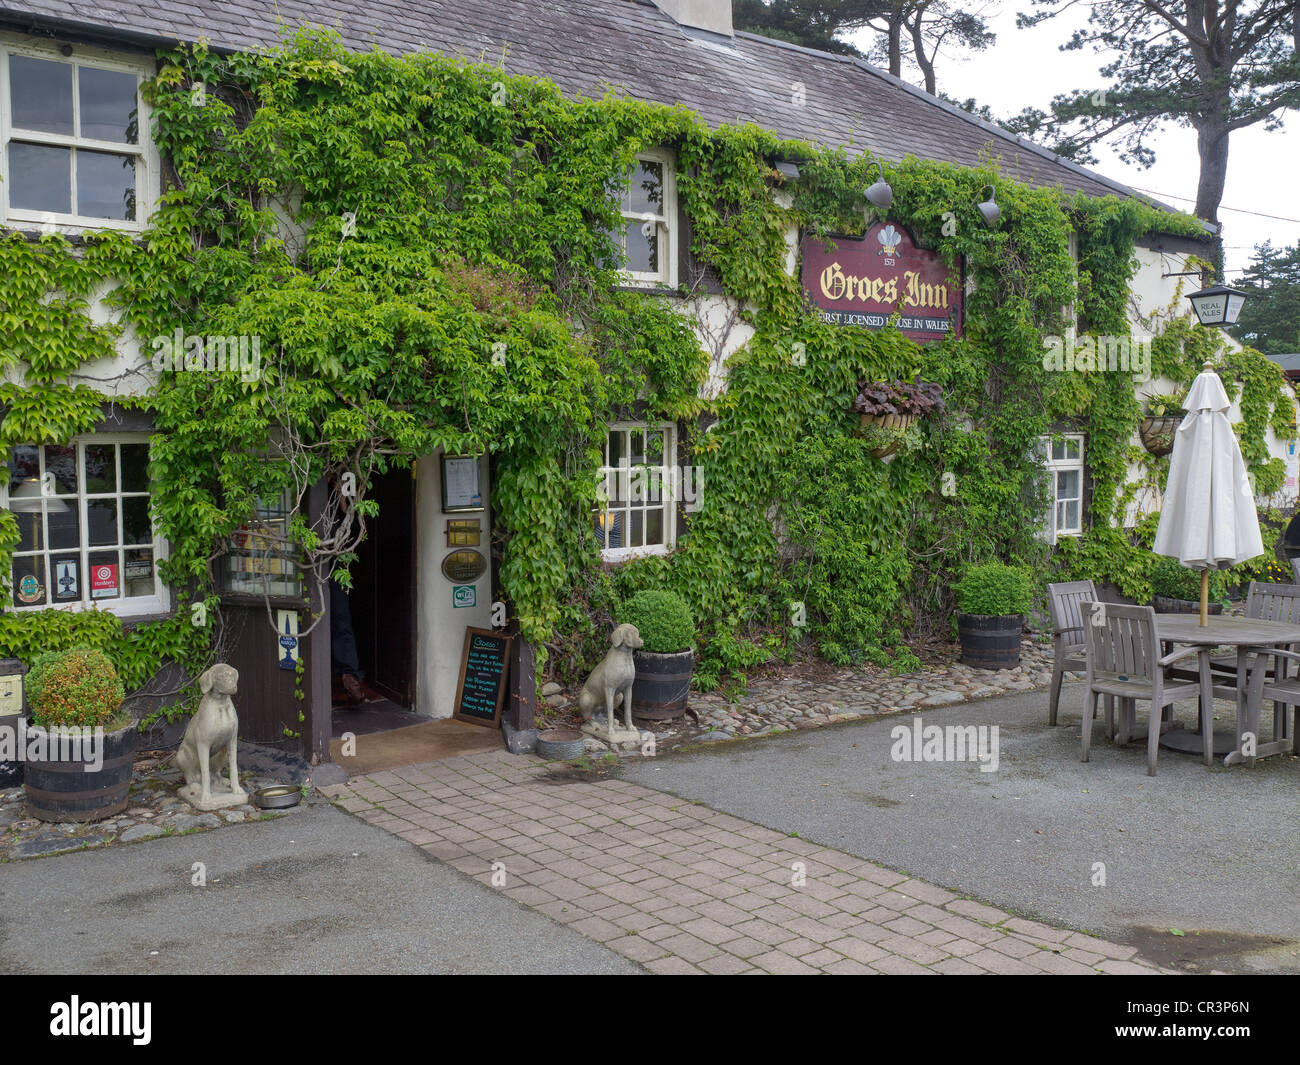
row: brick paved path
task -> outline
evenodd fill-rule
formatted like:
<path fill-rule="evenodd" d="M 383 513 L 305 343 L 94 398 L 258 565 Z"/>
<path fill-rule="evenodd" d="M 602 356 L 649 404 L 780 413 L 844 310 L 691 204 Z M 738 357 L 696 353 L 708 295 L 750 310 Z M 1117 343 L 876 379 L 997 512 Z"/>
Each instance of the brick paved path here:
<path fill-rule="evenodd" d="M 350 812 L 419 846 L 431 855 L 658 973 L 1152 973 L 1160 970 L 1134 959 L 1135 949 L 1021 919 L 839 851 L 830 850 L 672 796 L 615 779 L 583 783 L 536 759 L 493 751 L 362 776 L 323 790 Z"/>

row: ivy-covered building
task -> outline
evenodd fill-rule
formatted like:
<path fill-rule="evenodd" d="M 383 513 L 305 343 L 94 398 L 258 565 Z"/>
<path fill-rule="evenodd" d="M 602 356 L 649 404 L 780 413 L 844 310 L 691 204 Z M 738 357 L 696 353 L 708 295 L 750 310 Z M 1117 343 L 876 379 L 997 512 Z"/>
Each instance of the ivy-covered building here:
<path fill-rule="evenodd" d="M 178 701 L 204 663 L 218 656 L 241 668 L 244 735 L 329 757 L 331 574 L 344 571 L 359 656 L 372 685 L 426 718 L 450 714 L 468 627 L 511 627 L 566 677 L 599 655 L 615 603 L 641 586 L 670 586 L 688 598 L 698 619 L 699 684 L 714 685 L 811 637 L 828 659 L 909 665 L 908 639 L 947 617 L 949 588 L 964 564 L 995 557 L 1108 581 L 1134 598 L 1150 594 L 1145 537 L 1168 463 L 1140 446 L 1145 398 L 1184 390 L 1208 355 L 1239 385 L 1243 448 L 1263 500 L 1283 488 L 1295 404 L 1277 368 L 1188 322 L 1181 294 L 1198 286 L 1215 236 L 1201 224 L 859 62 L 733 31 L 728 0 L 428 0 L 419 4 L 22 0 L 0 10 L 0 310 L 4 325 L 1 444 L 11 472 L 1 521 L 11 589 L 0 622 L 0 651 L 26 660 L 42 649 L 92 642 L 109 650 L 146 716 Z M 863 382 L 923 379 L 942 384 L 948 410 L 901 434 L 887 463 L 849 411 Z M 528 684 L 510 712 L 527 717 Z"/>

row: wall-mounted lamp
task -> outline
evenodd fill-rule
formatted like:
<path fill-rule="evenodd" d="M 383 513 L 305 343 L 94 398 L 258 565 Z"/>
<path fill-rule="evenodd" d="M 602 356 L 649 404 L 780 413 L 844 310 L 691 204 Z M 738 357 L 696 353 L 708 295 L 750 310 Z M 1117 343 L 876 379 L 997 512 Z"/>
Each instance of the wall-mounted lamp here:
<path fill-rule="evenodd" d="M 870 204 L 882 210 L 886 210 L 891 206 L 893 193 L 892 188 L 884 179 L 883 166 L 878 162 L 876 163 L 879 173 L 879 179 L 865 190 L 865 197 Z"/>
<path fill-rule="evenodd" d="M 776 162 L 774 168 L 782 177 L 784 183 L 789 183 L 798 179 L 800 172 L 799 167 L 796 163 L 784 160 Z"/>
<path fill-rule="evenodd" d="M 983 186 L 989 190 L 989 198 L 977 204 L 978 209 L 981 214 L 986 225 L 990 227 L 996 224 L 1000 216 L 1000 209 L 994 200 L 995 191 L 993 185 Z"/>
<path fill-rule="evenodd" d="M 73 54 L 73 47 L 69 44 L 65 43 L 60 48 L 61 54 L 65 57 L 71 57 Z"/>
<path fill-rule="evenodd" d="M 1246 298 L 1247 293 L 1221 285 L 1218 285 L 1187 295 L 1201 324 L 1208 326 L 1222 326 L 1235 324 Z"/>

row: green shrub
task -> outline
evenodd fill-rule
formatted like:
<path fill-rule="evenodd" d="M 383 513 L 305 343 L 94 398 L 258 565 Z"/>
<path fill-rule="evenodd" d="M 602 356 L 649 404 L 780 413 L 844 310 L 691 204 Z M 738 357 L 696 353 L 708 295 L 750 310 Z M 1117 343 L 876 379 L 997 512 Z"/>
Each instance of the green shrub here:
<path fill-rule="evenodd" d="M 1021 568 L 998 563 L 989 563 L 968 568 L 956 588 L 959 612 L 970 615 L 1003 616 L 1022 614 L 1030 610 L 1032 594 L 1027 573 Z"/>
<path fill-rule="evenodd" d="M 644 589 L 626 600 L 617 614 L 618 622 L 635 625 L 643 641 L 642 650 L 655 653 L 675 653 L 692 649 L 695 635 L 695 622 L 685 601 L 674 592 Z"/>
<path fill-rule="evenodd" d="M 41 727 L 84 726 L 122 727 L 129 723 L 129 716 L 122 712 L 124 689 L 113 663 L 101 650 L 77 646 L 69 650 L 48 652 L 37 657 L 27 677 L 26 684 L 33 724 Z"/>
<path fill-rule="evenodd" d="M 1177 559 L 1165 556 L 1157 556 L 1152 568 L 1151 582 L 1153 595 L 1185 601 L 1199 601 L 1201 572 L 1182 565 Z M 1230 597 L 1230 579 L 1226 571 L 1210 570 L 1209 599 L 1214 602 L 1226 602 Z"/>

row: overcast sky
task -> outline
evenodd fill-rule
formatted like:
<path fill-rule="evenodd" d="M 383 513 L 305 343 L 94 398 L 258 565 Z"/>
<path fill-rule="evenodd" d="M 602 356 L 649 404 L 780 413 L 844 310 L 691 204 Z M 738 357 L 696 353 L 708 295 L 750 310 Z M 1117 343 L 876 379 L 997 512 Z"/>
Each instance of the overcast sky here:
<path fill-rule="evenodd" d="M 1015 28 L 1015 10 L 1030 7 L 1028 3 L 1005 0 L 990 21 L 999 41 L 985 53 L 957 53 L 937 60 L 938 89 L 957 99 L 973 97 L 1003 118 L 1031 105 L 1045 110 L 1053 95 L 1082 88 L 1100 88 L 1105 84 L 1098 71 L 1105 59 L 1095 53 L 1059 51 L 1074 25 L 1087 21 L 1085 12 L 1074 12 L 1026 31 Z M 1276 247 L 1300 241 L 1300 114 L 1289 113 L 1284 130 L 1267 133 L 1257 126 L 1232 133 L 1226 186 L 1220 211 L 1230 281 L 1248 261 L 1254 245 L 1270 238 Z M 1124 163 L 1103 143 L 1097 150 L 1099 162 L 1090 168 L 1186 211 L 1193 212 L 1199 164 L 1194 130 L 1169 126 L 1151 143 L 1156 147 L 1157 163 L 1146 171 Z M 858 47 L 866 51 L 875 35 L 868 31 L 851 38 Z M 914 84 L 923 84 L 918 71 L 904 67 L 903 77 Z M 1263 218 L 1228 208 L 1281 216 L 1291 221 Z"/>

